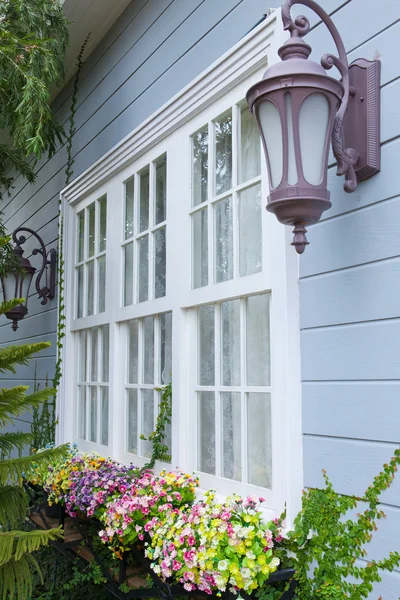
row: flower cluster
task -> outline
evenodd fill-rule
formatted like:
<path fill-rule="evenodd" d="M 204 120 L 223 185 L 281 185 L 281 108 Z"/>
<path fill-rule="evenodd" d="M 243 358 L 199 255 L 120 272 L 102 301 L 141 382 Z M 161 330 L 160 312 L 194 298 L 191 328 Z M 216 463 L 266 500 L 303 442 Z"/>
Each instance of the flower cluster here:
<path fill-rule="evenodd" d="M 182 583 L 186 590 L 191 591 L 198 589 L 210 594 L 214 591 L 222 592 L 228 590 L 236 594 L 242 590 L 249 592 L 263 585 L 279 565 L 279 560 L 273 553 L 274 543 L 282 540 L 280 524 L 277 519 L 267 524 L 263 524 L 259 508 L 262 498 L 249 498 L 244 501 L 238 496 L 232 496 L 222 503 L 217 502 L 215 492 L 211 491 L 205 493 L 204 499 L 190 505 L 164 512 L 158 519 L 154 519 L 147 524 L 152 542 L 147 544 L 146 554 L 151 561 L 153 570 L 165 580 L 172 578 Z"/>
<path fill-rule="evenodd" d="M 118 552 L 120 546 L 128 546 L 138 539 L 143 541 L 145 533 L 151 531 L 159 515 L 168 514 L 172 511 L 188 503 L 192 503 L 195 499 L 195 489 L 198 485 L 198 477 L 180 472 L 162 472 L 158 475 L 154 475 L 151 471 L 144 471 L 123 494 L 108 503 L 101 517 L 106 528 L 99 533 L 104 543 L 108 544 Z"/>
<path fill-rule="evenodd" d="M 106 502 L 111 500 L 115 496 L 125 493 L 131 484 L 133 478 L 137 477 L 139 473 L 138 469 L 132 465 L 124 465 L 115 461 L 108 459 L 98 465 L 95 462 L 97 468 L 86 468 L 82 471 L 78 469 L 72 469 L 69 474 L 69 489 L 65 499 L 66 510 L 71 516 L 75 516 L 77 511 L 84 514 L 89 517 L 94 516 L 98 517 L 104 512 Z"/>
<path fill-rule="evenodd" d="M 29 480 L 31 484 L 40 486 L 44 486 L 47 480 L 49 472 L 46 463 L 41 465 L 36 465 L 33 472 L 30 472 L 29 476 Z M 53 462 L 52 467 L 55 471 L 60 471 L 65 463 L 70 459 L 78 454 L 78 446 L 75 444 L 68 444 L 68 450 L 65 456 L 57 459 Z M 37 449 L 33 449 L 32 452 L 34 454 L 39 454 L 46 450 L 53 449 L 55 446 L 54 442 L 50 444 L 48 444 L 43 448 Z"/>
<path fill-rule="evenodd" d="M 48 473 L 44 488 L 48 495 L 48 504 L 57 503 L 65 504 L 68 499 L 71 488 L 72 478 L 72 473 L 79 472 L 83 474 L 91 470 L 96 470 L 107 460 L 94 454 L 77 454 L 65 459 L 59 463 L 49 466 Z"/>

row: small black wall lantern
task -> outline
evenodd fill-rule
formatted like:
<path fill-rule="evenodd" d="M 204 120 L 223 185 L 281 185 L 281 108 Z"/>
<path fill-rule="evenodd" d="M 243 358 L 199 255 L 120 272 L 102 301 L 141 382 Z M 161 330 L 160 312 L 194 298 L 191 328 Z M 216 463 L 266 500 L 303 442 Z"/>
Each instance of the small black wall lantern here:
<path fill-rule="evenodd" d="M 47 253 L 45 245 L 41 237 L 34 230 L 24 227 L 20 227 L 13 232 L 12 237 L 15 244 L 14 252 L 15 254 L 15 267 L 10 271 L 1 276 L 1 280 L 3 291 L 4 301 L 23 298 L 25 299 L 24 303 L 17 306 L 5 313 L 7 318 L 13 321 L 12 328 L 15 332 L 18 327 L 18 321 L 22 320 L 28 312 L 27 304 L 32 280 L 36 272 L 36 270 L 27 258 L 23 256 L 23 252 L 22 245 L 28 240 L 24 235 L 18 236 L 22 231 L 30 234 L 38 240 L 40 247 L 33 250 L 32 255 L 42 255 L 42 264 L 36 276 L 35 285 L 38 297 L 42 299 L 41 304 L 44 305 L 51 299 L 55 298 L 56 270 L 56 260 L 57 254 L 55 249 L 50 249 Z M 44 286 L 42 283 L 42 275 L 46 276 Z"/>
<path fill-rule="evenodd" d="M 343 42 L 331 18 L 314 0 L 285 0 L 281 10 L 284 29 L 289 31 L 291 36 L 278 51 L 282 62 L 272 65 L 265 73 L 262 81 L 252 86 L 247 93 L 248 104 L 257 121 L 265 152 L 269 176 L 270 192 L 267 209 L 275 214 L 280 222 L 294 226 L 293 244 L 300 255 L 307 245 L 306 226 L 317 222 L 324 211 L 331 207 L 330 194 L 327 188 L 327 174 L 330 142 L 337 164 L 337 175 L 345 175 L 344 190 L 351 193 L 356 189 L 357 183 L 378 173 L 380 169 L 380 61 L 356 60 L 349 66 Z M 308 59 L 312 49 L 302 38 L 310 31 L 310 24 L 306 16 L 291 17 L 291 6 L 301 4 L 313 10 L 324 22 L 332 36 L 338 51 L 338 56 L 327 54 L 322 57 L 320 64 Z M 334 66 L 340 71 L 341 81 L 328 76 L 326 72 Z"/>

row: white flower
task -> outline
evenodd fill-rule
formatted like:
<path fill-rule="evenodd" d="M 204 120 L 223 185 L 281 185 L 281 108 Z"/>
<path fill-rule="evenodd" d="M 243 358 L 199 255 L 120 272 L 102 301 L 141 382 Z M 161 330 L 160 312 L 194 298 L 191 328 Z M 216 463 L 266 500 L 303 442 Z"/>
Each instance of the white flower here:
<path fill-rule="evenodd" d="M 229 564 L 227 560 L 221 560 L 223 561 L 219 561 L 218 566 L 218 570 L 220 571 L 224 571 L 228 569 Z"/>
<path fill-rule="evenodd" d="M 270 563 L 270 567 L 273 568 L 277 567 L 280 563 L 280 561 L 277 557 L 273 557 Z"/>

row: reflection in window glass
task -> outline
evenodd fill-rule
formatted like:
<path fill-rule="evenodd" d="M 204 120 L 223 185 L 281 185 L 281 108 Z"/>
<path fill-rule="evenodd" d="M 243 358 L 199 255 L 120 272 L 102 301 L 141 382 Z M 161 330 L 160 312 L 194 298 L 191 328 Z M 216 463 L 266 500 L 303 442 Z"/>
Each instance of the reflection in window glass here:
<path fill-rule="evenodd" d="M 214 392 L 206 391 L 198 393 L 198 400 L 199 406 L 198 410 L 199 432 L 199 443 L 198 452 L 199 460 L 198 469 L 202 472 L 211 474 L 215 474 L 216 464 L 216 452 L 215 429 L 215 403 Z"/>
<path fill-rule="evenodd" d="M 214 306 L 203 306 L 198 309 L 198 327 L 199 349 L 199 381 L 200 385 L 214 385 L 215 381 L 215 311 Z"/>
<path fill-rule="evenodd" d="M 77 258 L 78 262 L 84 261 L 84 251 L 85 219 L 85 211 L 83 210 L 78 213 L 78 247 Z"/>
<path fill-rule="evenodd" d="M 106 197 L 104 197 L 99 201 L 100 213 L 100 221 L 99 244 L 99 252 L 102 252 L 106 250 L 107 225 L 107 204 Z"/>
<path fill-rule="evenodd" d="M 214 122 L 215 132 L 215 194 L 218 195 L 231 189 L 232 185 L 232 117 L 231 112 L 228 114 Z"/>
<path fill-rule="evenodd" d="M 271 401 L 270 394 L 266 393 L 249 393 L 247 400 L 247 412 L 248 418 L 247 427 L 248 449 L 247 447 L 248 461 L 248 483 L 270 489 L 272 488 L 272 452 L 271 429 Z"/>
<path fill-rule="evenodd" d="M 139 302 L 143 302 L 148 300 L 149 265 L 149 236 L 145 235 L 144 237 L 140 238 L 138 243 L 139 265 L 139 272 L 138 277 L 139 281 L 138 300 Z"/>
<path fill-rule="evenodd" d="M 153 239 L 155 260 L 154 287 L 154 297 L 158 298 L 166 296 L 166 227 L 161 228 L 156 230 L 153 235 Z"/>
<path fill-rule="evenodd" d="M 140 186 L 140 194 L 139 217 L 139 232 L 142 232 L 148 229 L 149 225 L 149 168 L 147 165 L 141 172 L 139 176 Z"/>
<path fill-rule="evenodd" d="M 208 284 L 208 217 L 207 208 L 197 212 L 192 216 L 193 234 L 193 288 L 197 288 L 202 287 Z"/>
<path fill-rule="evenodd" d="M 159 159 L 155 162 L 156 176 L 156 183 L 155 206 L 155 219 L 154 224 L 158 224 L 166 220 L 166 189 L 167 181 L 166 158 L 166 154 Z"/>
<path fill-rule="evenodd" d="M 89 225 L 88 240 L 88 256 L 91 257 L 95 254 L 95 203 L 92 203 L 88 208 Z"/>
<path fill-rule="evenodd" d="M 125 182 L 125 239 L 128 239 L 132 237 L 134 232 L 133 227 L 134 229 L 134 177 L 131 178 Z"/>
<path fill-rule="evenodd" d="M 240 113 L 240 141 L 239 164 L 239 183 L 243 183 L 260 175 L 261 173 L 261 151 L 260 136 L 255 118 L 250 112 L 247 105 L 242 105 Z"/>
<path fill-rule="evenodd" d="M 216 258 L 215 267 L 215 280 L 217 283 L 229 280 L 233 278 L 233 213 L 232 198 L 230 197 L 215 203 L 215 254 Z"/>
<path fill-rule="evenodd" d="M 247 360 L 247 384 L 251 386 L 270 386 L 270 335 L 269 312 L 269 294 L 250 296 L 247 300 L 246 313 L 246 318 Z"/>
<path fill-rule="evenodd" d="M 262 271 L 262 239 L 261 216 L 261 185 L 256 185 L 245 190 L 239 193 L 239 268 L 240 276 L 246 276 Z"/>
<path fill-rule="evenodd" d="M 222 456 L 222 476 L 234 480 L 241 481 L 242 477 L 241 460 L 241 402 L 240 393 L 232 392 L 223 392 L 221 395 L 221 408 L 222 414 L 221 418 L 222 428 L 221 436 L 223 441 Z"/>
<path fill-rule="evenodd" d="M 192 180 L 193 206 L 200 204 L 208 199 L 208 128 L 207 126 L 192 137 Z"/>
<path fill-rule="evenodd" d="M 133 241 L 124 246 L 124 306 L 127 306 L 133 304 Z"/>

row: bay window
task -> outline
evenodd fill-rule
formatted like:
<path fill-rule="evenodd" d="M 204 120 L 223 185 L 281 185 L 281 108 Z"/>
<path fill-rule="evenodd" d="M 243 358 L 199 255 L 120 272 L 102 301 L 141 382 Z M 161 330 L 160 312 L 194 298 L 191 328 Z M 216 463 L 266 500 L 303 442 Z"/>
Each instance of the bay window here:
<path fill-rule="evenodd" d="M 289 513 L 295 502 L 292 490 L 301 488 L 301 446 L 298 348 L 297 259 L 291 251 L 284 229 L 262 207 L 268 190 L 266 169 L 261 160 L 261 143 L 254 120 L 244 102 L 246 89 L 261 76 L 257 64 L 240 75 L 240 64 L 256 60 L 239 52 L 241 45 L 162 109 L 64 191 L 67 329 L 60 441 L 76 441 L 83 450 L 95 450 L 123 461 L 144 465 L 152 454 L 149 436 L 155 428 L 162 387 L 173 381 L 172 426 L 168 429 L 166 442 L 171 452 L 171 465 L 199 473 L 202 488 L 215 488 L 220 494 L 239 493 L 265 496 L 270 514 L 287 502 Z M 270 35 L 263 27 L 253 35 L 268 51 Z"/>

